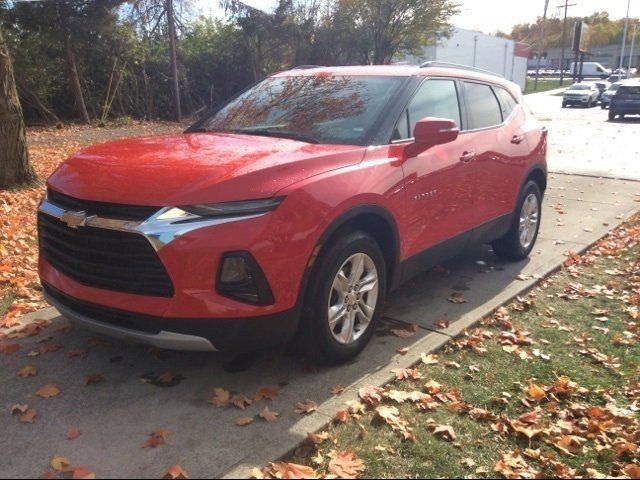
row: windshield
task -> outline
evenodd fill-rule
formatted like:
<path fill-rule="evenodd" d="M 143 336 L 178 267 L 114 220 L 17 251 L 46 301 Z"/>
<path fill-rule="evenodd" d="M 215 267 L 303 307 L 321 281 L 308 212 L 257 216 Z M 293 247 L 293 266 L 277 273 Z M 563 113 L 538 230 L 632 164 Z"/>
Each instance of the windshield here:
<path fill-rule="evenodd" d="M 609 87 L 609 91 L 617 91 L 619 89 L 620 85 L 621 84 L 614 84 Z"/>
<path fill-rule="evenodd" d="M 574 85 L 569 88 L 569 90 L 591 90 L 591 87 L 588 85 L 581 84 L 579 85 Z"/>
<path fill-rule="evenodd" d="M 201 124 L 201 128 L 207 131 L 242 133 L 283 137 L 318 143 L 347 144 L 361 144 L 379 118 L 384 108 L 405 81 L 405 77 L 339 76 L 328 74 L 297 76 L 271 77 L 253 87 L 229 103 Z"/>

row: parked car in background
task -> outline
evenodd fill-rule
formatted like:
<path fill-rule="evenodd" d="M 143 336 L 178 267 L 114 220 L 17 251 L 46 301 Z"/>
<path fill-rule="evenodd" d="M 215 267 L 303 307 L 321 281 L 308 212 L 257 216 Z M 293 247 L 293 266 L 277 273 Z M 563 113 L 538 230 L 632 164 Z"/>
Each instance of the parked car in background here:
<path fill-rule="evenodd" d="M 467 68 L 429 62 L 422 66 L 302 67 L 273 75 L 245 91 L 180 134 L 124 140 L 93 146 L 68 158 L 49 179 L 47 194 L 39 208 L 40 277 L 45 295 L 63 315 L 88 328 L 120 338 L 137 340 L 168 349 L 236 352 L 285 343 L 296 335 L 296 345 L 313 357 L 336 364 L 354 358 L 374 336 L 388 292 L 427 268 L 455 255 L 471 244 L 490 243 L 498 256 L 513 260 L 524 260 L 535 246 L 542 213 L 541 203 L 547 184 L 547 132 L 525 106 L 520 87 L 501 77 Z"/>
<path fill-rule="evenodd" d="M 594 83 L 585 82 L 583 83 L 577 83 L 572 85 L 564 92 L 563 97 L 562 107 L 573 106 L 578 105 L 590 108 L 598 103 L 599 91 Z"/>
<path fill-rule="evenodd" d="M 619 82 L 612 83 L 609 87 L 606 92 L 604 92 L 600 99 L 601 108 L 604 109 L 608 108 L 611 99 L 616 93 L 622 82 L 618 81 Z"/>
<path fill-rule="evenodd" d="M 630 78 L 628 74 L 614 74 L 616 75 L 611 75 L 608 79 L 609 82 L 613 83 L 622 81 Z"/>
<path fill-rule="evenodd" d="M 640 115 L 640 82 L 635 83 L 627 83 L 620 86 L 616 94 L 610 99 L 609 120 L 614 120 L 618 116 L 623 118 L 627 115 Z"/>

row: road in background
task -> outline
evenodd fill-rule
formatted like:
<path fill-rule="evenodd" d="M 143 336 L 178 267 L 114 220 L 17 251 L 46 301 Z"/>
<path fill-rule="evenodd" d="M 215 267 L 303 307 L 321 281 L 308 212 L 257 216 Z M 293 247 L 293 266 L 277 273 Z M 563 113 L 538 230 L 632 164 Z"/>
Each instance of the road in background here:
<path fill-rule="evenodd" d="M 536 117 L 549 128 L 549 171 L 554 172 L 633 180 L 640 180 L 640 117 L 630 117 L 624 120 L 608 121 L 608 110 L 603 110 L 599 106 L 588 109 L 580 107 L 562 109 L 561 91 L 538 93 L 525 96 L 526 101 Z"/>

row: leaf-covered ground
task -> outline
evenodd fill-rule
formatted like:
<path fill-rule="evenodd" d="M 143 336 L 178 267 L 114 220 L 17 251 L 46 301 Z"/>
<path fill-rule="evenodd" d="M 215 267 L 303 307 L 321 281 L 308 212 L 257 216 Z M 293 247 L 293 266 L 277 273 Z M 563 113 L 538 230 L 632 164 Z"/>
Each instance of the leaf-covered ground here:
<path fill-rule="evenodd" d="M 34 187 L 0 192 L 0 329 L 16 325 L 21 315 L 46 306 L 42 299 L 37 272 L 37 239 L 36 216 L 37 207 L 44 193 L 44 182 L 66 157 L 85 146 L 102 141 L 123 137 L 179 131 L 180 126 L 173 123 L 136 123 L 119 127 L 101 128 L 86 126 L 68 126 L 62 129 L 50 128 L 32 128 L 27 131 L 30 159 L 42 183 Z"/>
<path fill-rule="evenodd" d="M 615 231 L 583 256 L 569 254 L 563 270 L 543 281 L 527 295 L 500 309 L 435 354 L 423 355 L 421 364 L 412 369 L 395 371 L 397 381 L 383 388 L 371 387 L 361 389 L 359 401 L 348 403 L 335 417 L 333 425 L 325 431 L 310 436 L 291 458 L 254 472 L 255 477 L 299 478 L 304 477 L 431 478 L 579 478 L 640 478 L 640 356 L 638 310 L 640 295 L 640 216 Z"/>

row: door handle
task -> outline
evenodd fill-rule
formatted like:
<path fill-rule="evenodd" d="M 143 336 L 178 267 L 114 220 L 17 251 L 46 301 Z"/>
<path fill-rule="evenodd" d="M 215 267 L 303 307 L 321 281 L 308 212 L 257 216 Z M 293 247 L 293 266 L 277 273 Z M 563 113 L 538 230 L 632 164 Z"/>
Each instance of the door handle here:
<path fill-rule="evenodd" d="M 462 156 L 460 157 L 460 161 L 464 163 L 468 163 L 476 159 L 476 153 L 472 151 L 473 152 L 464 152 Z"/>
<path fill-rule="evenodd" d="M 514 135 L 512 138 L 511 143 L 514 144 L 518 145 L 523 142 L 525 138 L 524 135 Z"/>

